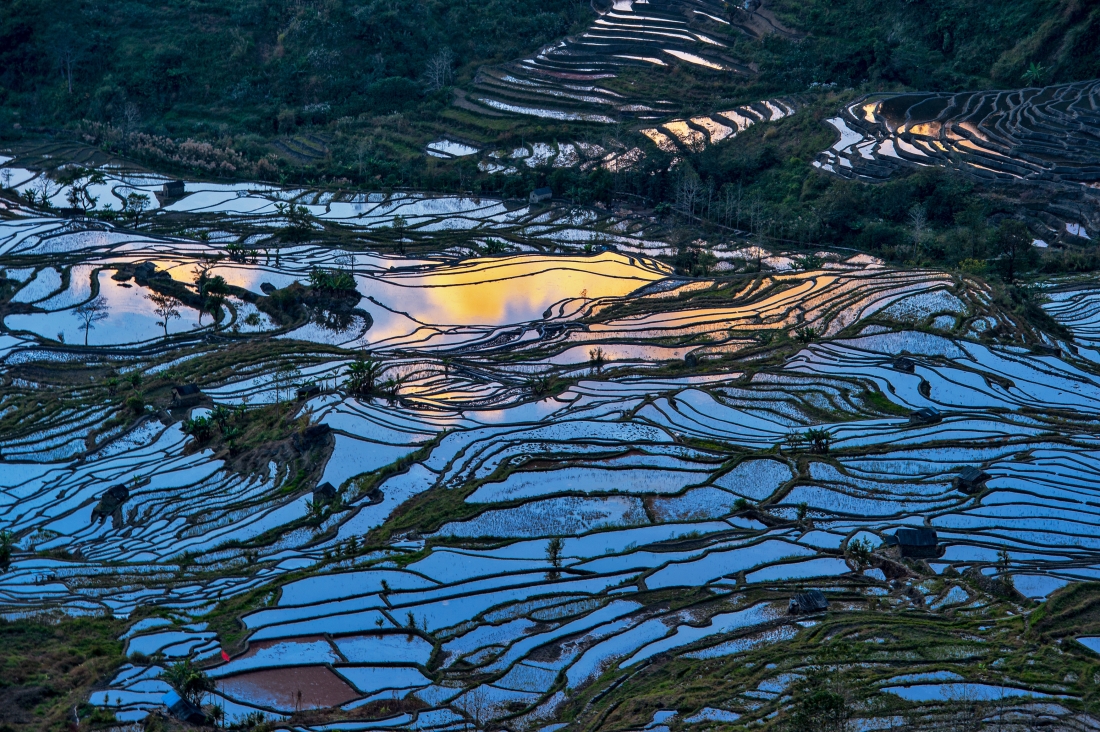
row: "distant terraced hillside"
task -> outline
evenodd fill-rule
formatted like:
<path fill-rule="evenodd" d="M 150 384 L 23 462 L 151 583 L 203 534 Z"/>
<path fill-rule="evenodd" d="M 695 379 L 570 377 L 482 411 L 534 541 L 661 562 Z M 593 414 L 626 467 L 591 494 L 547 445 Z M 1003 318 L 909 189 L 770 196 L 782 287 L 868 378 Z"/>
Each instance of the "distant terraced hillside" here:
<path fill-rule="evenodd" d="M 476 77 L 471 97 L 490 108 L 559 120 L 613 122 L 618 115 L 625 118 L 656 119 L 676 109 L 676 101 L 651 98 L 640 88 L 632 96 L 607 88 L 607 80 L 615 79 L 624 68 L 666 68 L 674 64 L 687 64 L 696 70 L 751 75 L 752 69 L 731 55 L 729 39 L 722 40 L 731 24 L 729 18 L 739 14 L 720 0 L 617 0 L 583 34 L 556 42 L 523 59 L 502 66 L 482 70 Z"/>
<path fill-rule="evenodd" d="M 813 165 L 846 178 L 877 181 L 924 166 L 942 166 L 981 181 L 1026 181 L 1063 189 L 1076 200 L 1080 195 L 1094 201 L 1100 197 L 1100 80 L 1040 88 L 949 94 L 926 93 L 863 97 L 844 108 L 840 116 L 828 121 L 840 132 L 840 140 L 820 155 Z M 1074 221 L 1096 208 L 1070 204 L 1061 216 Z M 1096 219 L 1081 222 L 1089 229 L 1096 229 Z M 1075 222 L 1072 234 L 1087 236 Z"/>

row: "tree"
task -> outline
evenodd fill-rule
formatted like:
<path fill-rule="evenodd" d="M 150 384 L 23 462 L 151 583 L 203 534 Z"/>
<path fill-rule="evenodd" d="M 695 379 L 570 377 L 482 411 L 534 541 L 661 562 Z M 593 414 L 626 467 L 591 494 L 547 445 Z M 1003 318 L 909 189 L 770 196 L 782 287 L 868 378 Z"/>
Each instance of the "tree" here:
<path fill-rule="evenodd" d="M 133 224 L 137 224 L 141 215 L 148 206 L 150 199 L 148 195 L 135 192 L 131 192 L 126 196 L 125 203 L 125 210 L 129 211 L 133 219 Z"/>
<path fill-rule="evenodd" d="M 106 183 L 106 178 L 101 171 L 77 166 L 60 170 L 57 174 L 59 184 L 70 186 L 66 197 L 71 208 L 82 208 L 85 212 L 96 207 L 98 198 L 90 194 L 88 187 L 92 185 Z"/>
<path fill-rule="evenodd" d="M 0 533 L 0 570 L 6 571 L 10 565 L 10 560 L 14 545 L 14 537 L 11 531 L 3 529 Z"/>
<path fill-rule="evenodd" d="M 209 275 L 212 265 L 204 264 L 195 267 L 192 271 L 196 288 L 200 298 L 199 317 L 199 323 L 204 312 L 209 312 L 213 318 L 224 302 L 229 290 L 228 284 L 222 276 L 216 275 L 212 277 Z M 218 321 L 215 317 L 215 328 Z"/>
<path fill-rule="evenodd" d="M 153 292 L 145 297 L 152 302 L 154 306 L 153 311 L 161 320 L 157 322 L 164 327 L 165 336 L 168 337 L 168 324 L 171 319 L 177 319 L 181 318 L 181 313 L 179 307 L 179 301 L 170 295 L 162 294 L 157 292 Z"/>
<path fill-rule="evenodd" d="M 846 553 L 848 559 L 861 571 L 865 569 L 871 565 L 873 548 L 869 540 L 863 539 L 857 539 L 848 543 Z"/>
<path fill-rule="evenodd" d="M 141 121 L 141 115 L 138 106 L 132 102 L 127 102 L 124 106 L 122 116 L 122 123 L 124 131 L 128 134 L 135 132 Z"/>
<path fill-rule="evenodd" d="M 915 205 L 909 210 L 908 219 L 912 230 L 913 248 L 913 258 L 915 259 L 919 257 L 922 251 L 923 243 L 927 230 L 927 213 L 924 205 Z"/>
<path fill-rule="evenodd" d="M 85 331 L 85 346 L 88 346 L 89 331 L 95 327 L 95 323 L 108 317 L 108 306 L 106 301 L 101 295 L 75 308 L 74 313 L 82 322 L 81 328 Z"/>
<path fill-rule="evenodd" d="M 29 203 L 33 204 L 36 199 L 43 208 L 50 208 L 52 204 L 51 199 L 59 191 L 59 185 L 44 175 L 41 175 L 36 182 L 25 191 L 25 195 Z"/>
<path fill-rule="evenodd" d="M 675 191 L 675 209 L 689 218 L 694 216 L 696 203 L 698 199 L 701 182 L 697 173 L 688 163 L 684 162 L 680 165 L 678 178 Z"/>
<path fill-rule="evenodd" d="M 205 311 L 205 293 L 207 284 L 210 279 L 209 272 L 213 265 L 207 263 L 203 263 L 195 266 L 192 270 L 193 281 L 200 299 L 199 306 L 199 322 L 200 326 L 202 316 Z"/>
<path fill-rule="evenodd" d="M 295 388 L 296 381 L 300 378 L 301 374 L 294 364 L 289 362 L 284 362 L 277 367 L 274 376 L 274 382 L 276 390 L 276 400 L 281 403 L 283 392 L 287 394 L 288 402 L 290 398 L 290 391 Z"/>
<path fill-rule="evenodd" d="M 490 700 L 489 693 L 482 684 L 464 694 L 459 703 L 460 707 L 470 716 L 476 729 L 481 729 L 488 720 L 490 709 Z"/>
<path fill-rule="evenodd" d="M 208 708 L 208 715 L 215 725 L 216 726 L 223 726 L 226 716 L 225 709 L 219 704 L 215 703 Z"/>
<path fill-rule="evenodd" d="M 560 571 L 562 564 L 562 558 L 563 540 L 559 537 L 555 537 L 549 540 L 546 550 L 546 556 L 548 561 L 554 569 L 546 575 L 548 580 L 555 581 L 560 577 Z"/>
<path fill-rule="evenodd" d="M 1030 265 L 1034 256 L 1032 244 L 1033 237 L 1025 224 L 1017 220 L 1006 220 L 1001 222 L 994 234 L 994 240 L 996 248 L 999 252 L 999 259 L 1004 276 L 1009 283 L 1014 282 L 1019 269 Z"/>
<path fill-rule="evenodd" d="M 180 696 L 196 706 L 200 706 L 203 698 L 207 694 L 215 690 L 215 683 L 205 672 L 193 666 L 190 658 L 173 664 L 166 668 L 163 678 Z"/>
<path fill-rule="evenodd" d="M 301 243 L 308 240 L 313 230 L 313 218 L 308 208 L 300 205 L 288 205 L 280 203 L 276 205 L 277 211 L 285 217 L 286 223 L 282 231 L 282 236 L 285 240 L 295 243 Z M 276 252 L 276 261 L 279 262 L 279 251 L 277 247 Z"/>
<path fill-rule="evenodd" d="M 310 270 L 310 287 L 316 290 L 329 291 L 351 291 L 356 289 L 356 281 L 351 273 L 342 269 L 324 269 L 315 267 Z"/>
<path fill-rule="evenodd" d="M 443 48 L 428 61 L 425 73 L 425 80 L 430 91 L 437 91 L 451 85 L 453 78 L 452 68 L 455 60 L 453 52 L 448 48 Z"/>
<path fill-rule="evenodd" d="M 833 436 L 829 430 L 822 428 L 811 428 L 805 432 L 803 436 L 805 440 L 810 446 L 810 452 L 817 454 L 828 454 L 829 452 Z"/>
<path fill-rule="evenodd" d="M 72 94 L 74 90 L 73 80 L 75 71 L 82 55 L 82 50 L 78 44 L 79 35 L 69 26 L 62 26 L 61 28 L 55 29 L 53 33 L 55 40 L 54 54 L 58 69 L 62 78 L 66 84 L 68 94 Z"/>

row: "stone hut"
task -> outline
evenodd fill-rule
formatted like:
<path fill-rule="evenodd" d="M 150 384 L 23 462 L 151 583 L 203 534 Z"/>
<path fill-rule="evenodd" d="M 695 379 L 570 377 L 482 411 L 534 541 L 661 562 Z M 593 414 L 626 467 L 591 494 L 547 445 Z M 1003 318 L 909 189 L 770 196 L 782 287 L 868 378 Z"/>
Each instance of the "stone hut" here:
<path fill-rule="evenodd" d="M 529 200 L 531 204 L 536 204 L 551 200 L 553 196 L 552 188 L 548 187 L 542 187 L 534 190 L 530 195 Z"/>

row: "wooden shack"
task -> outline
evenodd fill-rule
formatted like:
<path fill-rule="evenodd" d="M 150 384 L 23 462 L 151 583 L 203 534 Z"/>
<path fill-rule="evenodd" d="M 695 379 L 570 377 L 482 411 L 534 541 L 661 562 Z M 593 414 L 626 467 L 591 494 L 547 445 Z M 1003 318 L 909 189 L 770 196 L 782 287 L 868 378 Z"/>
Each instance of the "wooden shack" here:
<path fill-rule="evenodd" d="M 336 499 L 338 491 L 330 482 L 326 482 L 317 486 L 313 491 L 313 501 L 316 503 L 329 503 Z"/>
<path fill-rule="evenodd" d="M 910 414 L 909 423 L 913 425 L 929 425 L 936 424 L 942 421 L 942 414 L 936 409 L 932 407 L 926 407 L 917 410 Z"/>
<path fill-rule="evenodd" d="M 551 200 L 553 196 L 552 188 L 548 187 L 541 187 L 532 191 L 529 198 L 529 202 L 532 204 L 536 204 Z"/>
<path fill-rule="evenodd" d="M 910 358 L 902 356 L 895 359 L 892 363 L 892 369 L 911 374 L 915 372 L 915 362 Z"/>
<path fill-rule="evenodd" d="M 313 384 L 297 388 L 296 395 L 298 400 L 308 399 L 309 398 L 320 394 L 321 390 L 320 385 Z"/>
<path fill-rule="evenodd" d="M 161 192 L 161 197 L 167 199 L 172 199 L 179 198 L 185 195 L 185 182 L 178 180 L 166 182 L 162 185 Z"/>
<path fill-rule="evenodd" d="M 974 494 L 979 492 L 984 488 L 984 483 L 991 477 L 979 468 L 970 466 L 963 469 L 953 480 L 953 487 L 962 492 L 968 494 Z"/>
<path fill-rule="evenodd" d="M 193 384 L 186 384 L 173 387 L 172 392 L 172 407 L 189 407 L 198 404 L 201 400 L 203 395 L 198 387 Z"/>
<path fill-rule="evenodd" d="M 823 592 L 815 589 L 800 593 L 791 598 L 789 606 L 788 613 L 792 615 L 802 615 L 822 612 L 828 609 L 829 605 L 828 601 Z"/>
<path fill-rule="evenodd" d="M 896 546 L 900 551 L 901 556 L 905 558 L 934 558 L 940 556 L 941 551 L 938 542 L 938 536 L 935 530 L 928 528 L 902 528 L 897 530 L 893 536 L 887 536 L 886 540 L 887 546 Z"/>
<path fill-rule="evenodd" d="M 182 697 L 175 691 L 170 691 L 161 699 L 170 715 L 187 724 L 194 725 L 206 725 L 209 721 L 206 715 L 198 707 Z"/>

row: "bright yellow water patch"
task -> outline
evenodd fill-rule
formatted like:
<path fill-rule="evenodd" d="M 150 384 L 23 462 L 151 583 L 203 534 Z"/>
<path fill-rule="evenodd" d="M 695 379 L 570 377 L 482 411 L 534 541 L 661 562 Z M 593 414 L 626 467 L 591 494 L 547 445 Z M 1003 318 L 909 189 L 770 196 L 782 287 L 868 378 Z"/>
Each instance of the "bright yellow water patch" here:
<path fill-rule="evenodd" d="M 928 137 L 938 137 L 941 129 L 941 124 L 938 122 L 926 122 L 928 123 L 915 124 L 910 127 L 908 131 L 912 134 Z"/>
<path fill-rule="evenodd" d="M 649 263 L 643 264 L 615 252 L 607 252 L 590 258 L 526 256 L 476 260 L 472 262 L 422 273 L 392 273 L 377 277 L 359 278 L 360 290 L 391 309 L 406 313 L 422 323 L 453 325 L 499 325 L 540 319 L 547 307 L 573 299 L 576 308 L 595 298 L 624 296 L 648 283 L 665 277 L 671 272 L 666 266 Z"/>
<path fill-rule="evenodd" d="M 875 116 L 879 103 L 877 102 L 873 102 L 862 106 L 863 116 L 866 122 L 872 123 L 876 122 Z"/>

